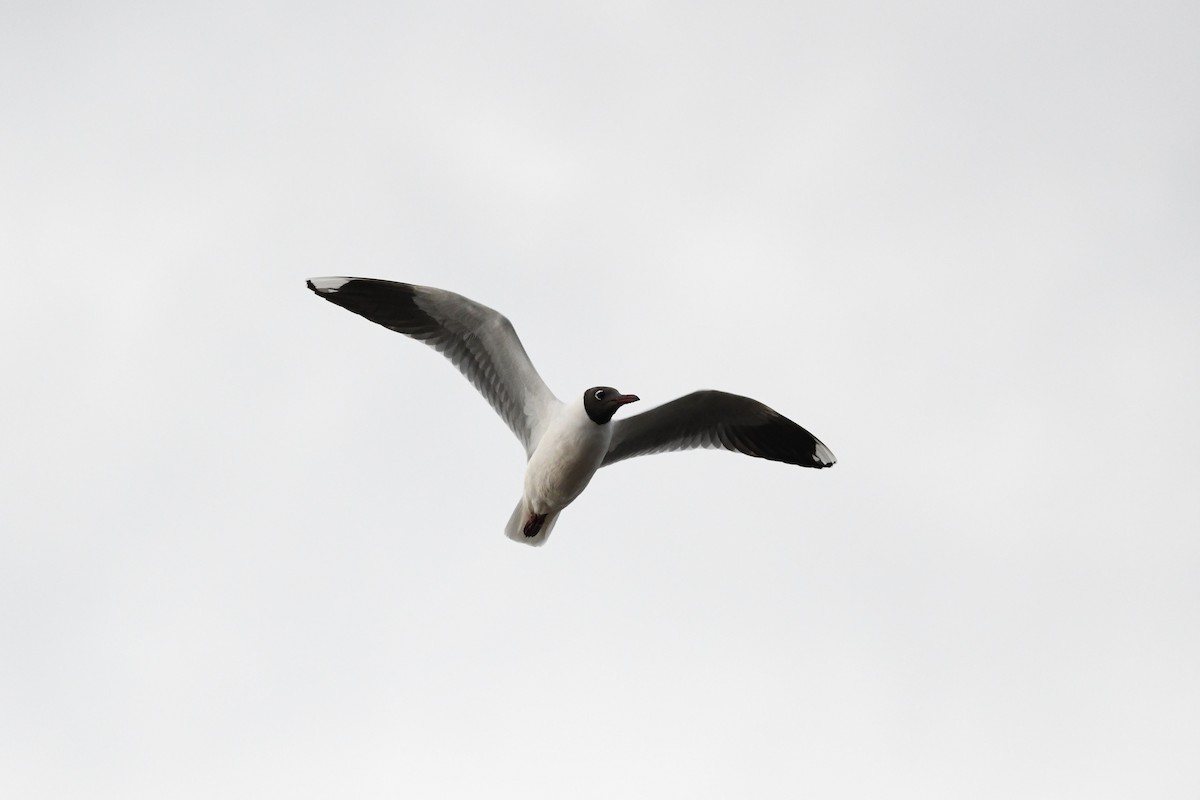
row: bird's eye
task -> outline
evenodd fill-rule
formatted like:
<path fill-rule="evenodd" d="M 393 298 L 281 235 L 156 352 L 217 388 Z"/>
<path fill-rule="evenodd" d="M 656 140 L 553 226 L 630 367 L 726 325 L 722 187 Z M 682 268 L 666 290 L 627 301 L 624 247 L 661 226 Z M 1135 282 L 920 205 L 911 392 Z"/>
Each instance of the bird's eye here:
<path fill-rule="evenodd" d="M 595 400 L 604 400 L 605 391 L 603 390 L 597 390 L 594 394 Z"/>

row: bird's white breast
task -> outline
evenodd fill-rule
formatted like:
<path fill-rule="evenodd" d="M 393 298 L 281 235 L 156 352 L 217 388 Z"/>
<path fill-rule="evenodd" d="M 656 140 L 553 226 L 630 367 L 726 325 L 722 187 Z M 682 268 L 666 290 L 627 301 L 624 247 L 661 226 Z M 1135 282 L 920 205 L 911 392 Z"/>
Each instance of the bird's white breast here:
<path fill-rule="evenodd" d="M 598 425 L 589 418 L 583 408 L 582 399 L 562 407 L 547 429 L 528 462 L 525 477 L 524 494 L 533 511 L 540 514 L 555 513 L 563 509 L 581 493 L 599 468 L 608 449 L 612 434 L 612 424 Z"/>

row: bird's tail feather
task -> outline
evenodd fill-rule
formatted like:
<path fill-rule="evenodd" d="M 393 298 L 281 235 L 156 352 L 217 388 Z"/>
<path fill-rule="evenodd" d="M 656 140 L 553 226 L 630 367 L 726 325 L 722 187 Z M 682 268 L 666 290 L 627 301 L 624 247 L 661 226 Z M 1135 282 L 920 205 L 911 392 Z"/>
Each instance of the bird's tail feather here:
<path fill-rule="evenodd" d="M 534 515 L 524 499 L 518 502 L 506 526 L 505 534 L 508 538 L 521 543 L 533 546 L 541 546 L 547 539 L 558 517 L 558 513 L 545 515 L 535 535 L 525 535 L 526 525 Z"/>

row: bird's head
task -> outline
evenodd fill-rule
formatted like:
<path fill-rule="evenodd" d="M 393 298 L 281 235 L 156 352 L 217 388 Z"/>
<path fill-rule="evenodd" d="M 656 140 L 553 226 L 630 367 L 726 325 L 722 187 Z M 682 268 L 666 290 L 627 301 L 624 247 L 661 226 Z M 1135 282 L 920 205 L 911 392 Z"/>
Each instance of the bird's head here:
<path fill-rule="evenodd" d="M 599 425 L 608 423 L 616 411 L 622 406 L 640 400 L 636 395 L 622 394 L 613 387 L 603 386 L 596 386 L 585 391 L 583 398 L 584 409 L 592 421 Z"/>

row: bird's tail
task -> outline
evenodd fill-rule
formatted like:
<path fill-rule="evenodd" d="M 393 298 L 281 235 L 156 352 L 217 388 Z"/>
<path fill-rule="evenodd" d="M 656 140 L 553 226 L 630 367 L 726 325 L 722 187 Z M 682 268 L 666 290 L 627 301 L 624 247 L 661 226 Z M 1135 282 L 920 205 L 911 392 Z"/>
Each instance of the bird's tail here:
<path fill-rule="evenodd" d="M 521 543 L 533 546 L 541 546 L 547 539 L 558 517 L 558 512 L 544 515 L 534 515 L 523 497 L 518 503 L 506 525 L 505 534 L 508 538 Z"/>

